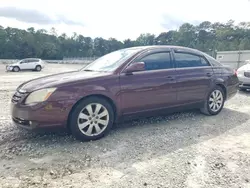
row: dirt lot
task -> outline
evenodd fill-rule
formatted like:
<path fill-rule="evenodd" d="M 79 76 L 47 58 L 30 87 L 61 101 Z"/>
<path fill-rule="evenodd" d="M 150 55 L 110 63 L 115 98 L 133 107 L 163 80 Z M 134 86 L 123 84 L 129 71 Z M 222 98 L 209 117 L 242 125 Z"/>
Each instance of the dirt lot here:
<path fill-rule="evenodd" d="M 185 187 L 194 188 L 207 187 L 212 188 L 216 187 L 225 188 L 245 188 L 250 187 L 250 93 L 240 91 L 234 98 L 227 102 L 223 111 L 217 116 L 209 117 L 202 115 L 197 111 L 186 112 L 128 122 L 117 125 L 108 136 L 98 141 L 81 143 L 75 140 L 64 132 L 52 133 L 34 133 L 17 129 L 11 122 L 9 109 L 10 99 L 17 86 L 24 81 L 48 74 L 77 69 L 80 65 L 50 65 L 41 72 L 4 73 L 4 66 L 0 64 L 0 187 L 24 187 L 57 187 L 69 188 L 77 187 L 81 188 L 114 187 L 174 187 L 178 188 Z"/>

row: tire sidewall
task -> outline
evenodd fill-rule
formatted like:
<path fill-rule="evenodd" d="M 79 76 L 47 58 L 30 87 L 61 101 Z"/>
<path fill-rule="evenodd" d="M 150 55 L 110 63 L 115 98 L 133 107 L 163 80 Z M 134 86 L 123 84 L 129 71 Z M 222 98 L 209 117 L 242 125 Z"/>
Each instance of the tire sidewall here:
<path fill-rule="evenodd" d="M 106 100 L 102 98 L 96 97 L 90 97 L 88 98 L 83 100 L 78 103 L 72 110 L 69 121 L 69 128 L 73 136 L 77 139 L 82 141 L 86 141 L 95 140 L 99 139 L 103 137 L 109 132 L 113 125 L 114 121 L 114 111 L 110 103 Z M 99 103 L 103 105 L 107 110 L 109 114 L 109 122 L 106 128 L 103 132 L 98 135 L 94 136 L 88 136 L 83 134 L 80 130 L 78 126 L 78 116 L 82 109 L 90 103 Z"/>
<path fill-rule="evenodd" d="M 36 66 L 36 71 L 41 71 L 41 66 L 39 65 Z"/>
<path fill-rule="evenodd" d="M 218 86 L 217 86 L 210 91 L 208 96 L 206 102 L 207 111 L 212 115 L 216 115 L 220 113 L 224 106 L 225 100 L 225 94 L 222 88 Z M 213 91 L 216 91 L 214 90 L 219 90 L 221 92 L 223 96 L 223 100 L 222 105 L 220 109 L 221 110 L 219 110 L 216 112 L 212 111 L 209 106 L 209 101 L 210 95 L 211 95 Z"/>
<path fill-rule="evenodd" d="M 16 66 L 13 68 L 14 73 L 15 72 L 19 72 L 20 70 L 20 68 Z M 16 69 L 17 69 L 17 70 L 16 71 Z"/>

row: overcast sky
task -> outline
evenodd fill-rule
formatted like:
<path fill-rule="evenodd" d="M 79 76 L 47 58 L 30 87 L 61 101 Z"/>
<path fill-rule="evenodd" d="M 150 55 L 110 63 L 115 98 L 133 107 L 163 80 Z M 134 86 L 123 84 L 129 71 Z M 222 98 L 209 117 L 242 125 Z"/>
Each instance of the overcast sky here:
<path fill-rule="evenodd" d="M 158 34 L 164 31 L 178 28 L 182 23 L 187 22 L 196 24 L 203 21 L 209 21 L 214 22 L 216 21 L 225 22 L 231 18 L 237 22 L 246 21 L 250 21 L 250 4 L 249 0 L 164 0 L 1 0 L 0 7 L 0 25 L 20 28 L 25 29 L 29 27 L 35 27 L 37 30 L 43 28 L 48 30 L 52 27 L 55 27 L 59 34 L 64 32 L 69 35 L 76 32 L 85 36 L 96 37 L 102 37 L 106 38 L 113 37 L 122 40 L 128 38 L 135 39 L 141 33 L 149 33 Z"/>

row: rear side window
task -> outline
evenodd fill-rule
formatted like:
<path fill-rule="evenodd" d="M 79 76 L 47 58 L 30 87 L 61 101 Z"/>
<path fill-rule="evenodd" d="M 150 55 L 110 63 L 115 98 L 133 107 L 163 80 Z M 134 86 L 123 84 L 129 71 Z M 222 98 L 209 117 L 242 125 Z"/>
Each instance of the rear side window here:
<path fill-rule="evenodd" d="M 212 57 L 207 55 L 205 55 L 205 56 L 212 66 L 222 66 L 222 64 L 220 63 Z"/>
<path fill-rule="evenodd" d="M 39 62 L 39 60 L 37 59 L 32 59 L 28 60 L 30 62 L 28 63 Z"/>
<path fill-rule="evenodd" d="M 203 58 L 202 57 L 191 54 L 185 53 L 175 53 L 175 60 L 177 68 L 195 67 L 197 67 L 210 66 L 208 62 Z"/>
<path fill-rule="evenodd" d="M 145 68 L 148 72 L 150 70 L 154 70 L 167 69 L 172 68 L 171 63 L 170 53 L 168 52 L 158 52 L 160 53 L 156 53 L 148 55 L 144 57 L 139 61 L 141 61 L 145 63 Z"/>

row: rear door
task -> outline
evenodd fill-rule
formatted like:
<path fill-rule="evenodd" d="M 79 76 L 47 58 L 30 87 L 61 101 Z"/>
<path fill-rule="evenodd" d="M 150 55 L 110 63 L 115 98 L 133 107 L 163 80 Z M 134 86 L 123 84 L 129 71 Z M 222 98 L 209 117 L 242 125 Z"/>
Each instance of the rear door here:
<path fill-rule="evenodd" d="M 121 73 L 120 77 L 121 93 L 121 101 L 123 112 L 123 114 L 130 114 L 136 112 L 140 112 L 154 109 L 158 109 L 174 105 L 176 102 L 175 70 L 173 67 L 171 55 L 170 50 L 163 51 L 151 51 L 137 58 L 134 62 L 144 62 L 146 70 L 145 71 L 135 72 L 131 75 L 126 75 L 125 73 Z"/>
<path fill-rule="evenodd" d="M 177 95 L 177 100 L 180 105 L 183 104 L 194 103 L 204 101 L 212 85 L 213 73 L 214 75 L 213 70 L 209 62 L 201 55 L 193 53 L 188 52 L 174 51 L 174 56 L 176 69 Z"/>
<path fill-rule="evenodd" d="M 28 69 L 35 69 L 37 64 L 38 64 L 39 60 L 37 59 L 30 59 L 28 65 Z"/>

